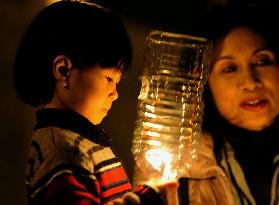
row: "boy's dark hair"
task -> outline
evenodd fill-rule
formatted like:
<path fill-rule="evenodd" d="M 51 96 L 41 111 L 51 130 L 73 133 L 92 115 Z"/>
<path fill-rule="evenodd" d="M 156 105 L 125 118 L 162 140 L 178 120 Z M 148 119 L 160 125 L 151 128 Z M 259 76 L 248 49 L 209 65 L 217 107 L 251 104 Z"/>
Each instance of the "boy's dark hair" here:
<path fill-rule="evenodd" d="M 50 102 L 54 94 L 55 80 L 52 71 L 52 66 L 54 58 L 59 55 L 64 55 L 68 57 L 75 68 L 82 69 L 87 69 L 92 68 L 97 65 L 103 67 L 116 67 L 117 70 L 124 72 L 130 66 L 132 53 L 131 44 L 130 40 L 124 26 L 120 20 L 110 12 L 97 5 L 78 1 L 71 1 L 67 0 L 54 3 L 41 11 L 31 23 L 22 39 L 16 55 L 14 66 L 14 83 L 15 89 L 19 97 L 26 103 L 35 107 Z"/>

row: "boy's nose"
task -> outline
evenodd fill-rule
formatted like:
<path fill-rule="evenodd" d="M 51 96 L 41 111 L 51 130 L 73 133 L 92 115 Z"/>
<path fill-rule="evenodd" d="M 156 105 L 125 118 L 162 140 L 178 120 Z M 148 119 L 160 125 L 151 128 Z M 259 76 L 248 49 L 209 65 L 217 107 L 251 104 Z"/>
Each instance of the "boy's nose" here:
<path fill-rule="evenodd" d="M 118 99 L 118 93 L 116 89 L 114 89 L 111 94 L 111 98 L 113 102 L 114 101 Z"/>

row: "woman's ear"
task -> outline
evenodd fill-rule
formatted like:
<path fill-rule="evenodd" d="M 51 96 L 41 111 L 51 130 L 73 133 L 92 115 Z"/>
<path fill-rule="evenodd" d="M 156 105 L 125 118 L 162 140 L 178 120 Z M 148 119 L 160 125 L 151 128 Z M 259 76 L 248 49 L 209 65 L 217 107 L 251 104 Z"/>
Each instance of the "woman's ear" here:
<path fill-rule="evenodd" d="M 53 61 L 53 74 L 55 78 L 57 83 L 59 83 L 64 87 L 67 89 L 69 89 L 69 83 L 70 71 L 72 68 L 72 64 L 70 60 L 67 56 L 63 55 L 58 55 Z"/>

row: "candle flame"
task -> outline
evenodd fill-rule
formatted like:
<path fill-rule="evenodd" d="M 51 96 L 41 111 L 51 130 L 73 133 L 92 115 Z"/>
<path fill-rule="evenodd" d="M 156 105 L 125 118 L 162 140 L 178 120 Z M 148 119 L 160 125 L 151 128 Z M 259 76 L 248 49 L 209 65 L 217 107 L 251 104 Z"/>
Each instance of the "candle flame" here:
<path fill-rule="evenodd" d="M 163 181 L 167 181 L 175 179 L 177 175 L 177 173 L 172 170 L 172 158 L 173 158 L 172 154 L 165 150 L 161 149 L 151 149 L 146 152 L 146 158 L 149 163 L 153 166 L 153 168 L 160 172 L 162 172 L 161 182 Z"/>

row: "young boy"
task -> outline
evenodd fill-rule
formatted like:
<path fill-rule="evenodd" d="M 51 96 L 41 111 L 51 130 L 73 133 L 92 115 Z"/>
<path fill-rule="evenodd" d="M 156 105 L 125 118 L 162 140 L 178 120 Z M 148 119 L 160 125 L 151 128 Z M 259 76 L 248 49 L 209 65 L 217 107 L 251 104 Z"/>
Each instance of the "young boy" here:
<path fill-rule="evenodd" d="M 163 198 L 168 198 L 169 192 L 175 192 L 177 187 L 176 182 L 152 188 L 144 185 L 138 187 L 132 193 L 130 184 L 120 160 L 115 156 L 110 147 L 110 139 L 99 125 L 111 107 L 113 102 L 118 97 L 117 86 L 121 78 L 122 73 L 126 71 L 131 61 L 131 47 L 129 39 L 123 24 L 112 14 L 99 6 L 78 1 L 59 1 L 45 8 L 32 22 L 26 32 L 18 49 L 14 67 L 14 80 L 16 92 L 24 102 L 36 108 L 40 107 L 36 113 L 37 121 L 32 138 L 26 176 L 26 182 L 28 194 L 29 204 L 50 205 L 58 204 L 77 205 L 117 203 L 126 204 L 164 204 Z"/>

